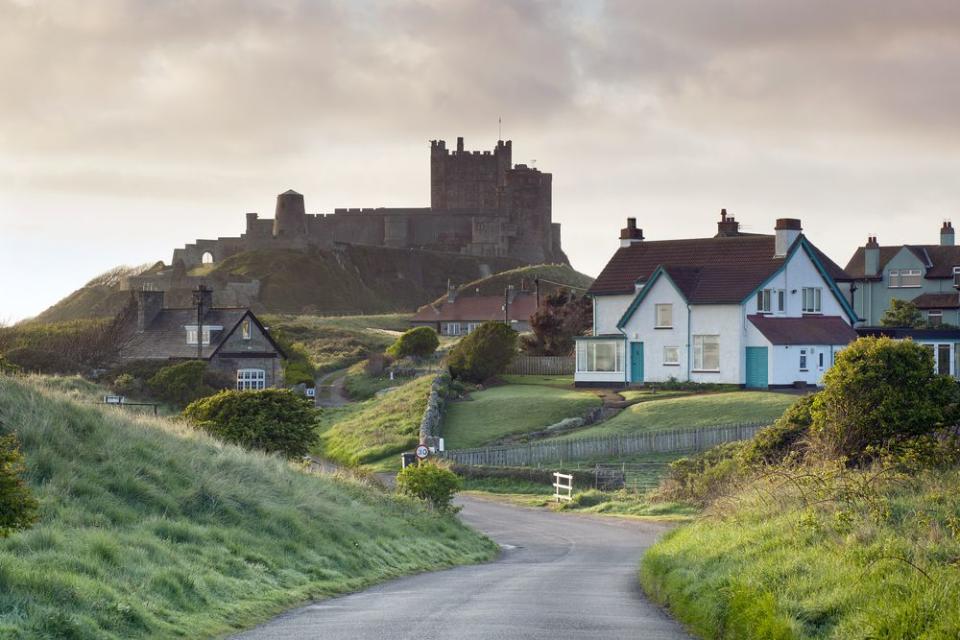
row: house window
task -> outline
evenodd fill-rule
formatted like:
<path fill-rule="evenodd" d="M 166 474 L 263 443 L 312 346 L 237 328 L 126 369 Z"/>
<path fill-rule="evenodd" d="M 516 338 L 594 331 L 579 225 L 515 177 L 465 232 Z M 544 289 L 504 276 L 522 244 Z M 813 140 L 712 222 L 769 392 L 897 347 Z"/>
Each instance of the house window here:
<path fill-rule="evenodd" d="M 898 270 L 891 270 L 888 274 L 888 288 L 896 288 L 900 287 L 900 276 Z"/>
<path fill-rule="evenodd" d="M 577 370 L 581 372 L 622 372 L 624 359 L 624 343 L 620 341 L 581 340 L 577 342 Z"/>
<path fill-rule="evenodd" d="M 679 347 L 675 346 L 665 346 L 663 353 L 663 364 L 666 366 L 679 366 Z"/>
<path fill-rule="evenodd" d="M 672 304 L 655 304 L 656 316 L 656 328 L 672 328 Z"/>
<path fill-rule="evenodd" d="M 265 370 L 248 368 L 249 369 L 239 369 L 237 372 L 237 390 L 261 390 L 265 388 Z"/>
<path fill-rule="evenodd" d="M 186 328 L 186 343 L 189 345 L 197 345 L 197 340 L 198 330 L 196 325 L 188 325 Z M 214 327 L 209 325 L 205 325 L 202 327 L 203 337 L 203 345 L 209 345 L 211 337 L 211 330 L 220 329 L 223 327 Z"/>
<path fill-rule="evenodd" d="M 715 335 L 693 335 L 694 355 L 694 369 L 702 371 L 719 371 L 720 367 L 719 360 L 719 336 Z"/>
<path fill-rule="evenodd" d="M 785 306 L 785 299 L 784 290 L 780 289 L 763 289 L 757 293 L 757 311 L 760 313 L 783 313 Z"/>
<path fill-rule="evenodd" d="M 470 322 L 472 323 L 467 323 L 466 328 L 466 333 L 471 333 L 477 329 L 480 325 L 482 323 Z"/>
<path fill-rule="evenodd" d="M 802 308 L 803 313 L 821 313 L 821 288 L 808 287 L 803 289 L 802 294 L 803 295 Z"/>
<path fill-rule="evenodd" d="M 914 288 L 922 286 L 921 277 L 922 279 L 922 274 L 920 270 L 914 269 L 905 269 L 900 271 L 900 287 L 910 287 Z"/>
<path fill-rule="evenodd" d="M 821 351 L 818 355 L 818 368 L 822 371 L 824 368 L 825 358 L 825 354 Z"/>
<path fill-rule="evenodd" d="M 242 340 L 250 340 L 252 336 L 251 323 L 250 319 L 245 319 L 243 323 L 241 328 L 242 332 Z"/>
<path fill-rule="evenodd" d="M 960 266 L 954 266 L 952 270 L 953 274 L 953 283 L 955 287 L 960 287 Z"/>
<path fill-rule="evenodd" d="M 932 310 L 928 312 L 927 317 L 928 323 L 932 326 L 938 326 L 942 325 L 942 321 L 943 313 L 941 310 Z"/>
<path fill-rule="evenodd" d="M 937 374 L 946 376 L 950 375 L 950 356 L 951 348 L 950 344 L 937 344 Z"/>
<path fill-rule="evenodd" d="M 441 333 L 444 335 L 453 336 L 457 336 L 461 335 L 461 327 L 460 323 L 454 322 L 449 323 L 445 323 L 443 324 Z"/>
<path fill-rule="evenodd" d="M 799 371 L 808 371 L 808 355 L 806 349 L 801 349 L 799 353 Z"/>

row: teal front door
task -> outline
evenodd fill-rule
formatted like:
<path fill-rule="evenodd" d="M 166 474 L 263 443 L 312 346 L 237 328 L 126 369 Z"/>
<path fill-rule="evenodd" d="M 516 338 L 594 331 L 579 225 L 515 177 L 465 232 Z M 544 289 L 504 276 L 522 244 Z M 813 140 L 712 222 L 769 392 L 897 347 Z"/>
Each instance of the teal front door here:
<path fill-rule="evenodd" d="M 644 369 L 643 364 L 643 342 L 632 342 L 630 352 L 630 379 L 631 383 L 639 383 L 643 382 Z"/>
<path fill-rule="evenodd" d="M 766 389 L 768 386 L 768 351 L 767 347 L 746 347 L 746 367 L 745 386 L 749 388 L 759 388 Z"/>

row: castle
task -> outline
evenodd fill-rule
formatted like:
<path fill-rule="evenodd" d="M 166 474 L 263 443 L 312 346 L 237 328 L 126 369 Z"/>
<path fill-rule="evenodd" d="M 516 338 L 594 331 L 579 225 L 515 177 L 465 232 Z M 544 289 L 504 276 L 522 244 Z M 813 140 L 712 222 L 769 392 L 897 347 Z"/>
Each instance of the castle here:
<path fill-rule="evenodd" d="M 257 213 L 246 213 L 246 231 L 239 237 L 222 237 L 215 240 L 201 239 L 174 251 L 172 266 L 190 269 L 205 263 L 217 262 L 243 251 L 277 248 L 331 248 L 340 243 L 419 249 L 486 257 L 512 258 L 527 263 L 569 263 L 561 248 L 559 223 L 552 222 L 551 203 L 552 175 L 523 164 L 512 165 L 512 142 L 499 140 L 493 151 L 465 151 L 463 137 L 458 137 L 456 151 L 448 150 L 444 140 L 433 140 L 430 147 L 431 206 L 420 208 L 345 208 L 326 214 L 306 214 L 303 195 L 291 190 L 278 195 L 273 219 L 261 219 Z"/>

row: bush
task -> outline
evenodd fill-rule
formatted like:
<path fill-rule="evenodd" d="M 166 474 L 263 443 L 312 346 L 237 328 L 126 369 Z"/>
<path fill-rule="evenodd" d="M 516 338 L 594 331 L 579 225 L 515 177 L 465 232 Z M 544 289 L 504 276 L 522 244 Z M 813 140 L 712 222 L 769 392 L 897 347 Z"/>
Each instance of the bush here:
<path fill-rule="evenodd" d="M 460 478 L 451 471 L 432 463 L 419 463 L 421 464 L 406 466 L 397 476 L 397 488 L 398 492 L 426 501 L 435 508 L 442 510 L 450 509 L 453 497 L 460 488 Z"/>
<path fill-rule="evenodd" d="M 25 469 L 23 459 L 16 436 L 11 434 L 0 437 L 0 539 L 9 536 L 12 532 L 29 527 L 36 521 L 38 504 L 22 477 Z"/>
<path fill-rule="evenodd" d="M 58 352 L 34 347 L 26 346 L 12 349 L 4 353 L 7 361 L 24 371 L 33 373 L 56 374 L 72 374 L 80 372 L 83 367 L 76 361 Z"/>
<path fill-rule="evenodd" d="M 212 395 L 219 390 L 233 385 L 233 381 L 220 372 L 208 371 L 208 366 L 206 362 L 198 360 L 189 361 L 163 367 L 148 381 L 148 388 L 152 395 L 161 400 L 179 406 L 184 406 L 197 399 Z"/>
<path fill-rule="evenodd" d="M 810 394 L 799 399 L 785 411 L 783 415 L 773 424 L 760 430 L 751 440 L 747 441 L 741 454 L 742 460 L 748 464 L 779 464 L 792 455 L 801 453 L 798 448 L 801 442 L 808 436 L 812 422 L 811 409 L 817 394 Z"/>
<path fill-rule="evenodd" d="M 310 401 L 287 390 L 268 389 L 260 391 L 244 391 L 226 390 L 210 397 L 194 401 L 184 411 L 184 415 L 200 428 L 225 441 L 241 445 L 247 448 L 279 453 L 291 458 L 304 456 L 316 440 L 315 412 Z"/>
<path fill-rule="evenodd" d="M 431 327 L 421 326 L 405 331 L 387 350 L 387 354 L 394 358 L 412 357 L 423 358 L 433 354 L 439 346 L 439 339 L 436 332 Z"/>
<path fill-rule="evenodd" d="M 957 383 L 948 377 L 934 373 L 933 357 L 929 350 L 911 341 L 895 341 L 888 338 L 860 338 L 838 354 L 835 364 L 824 376 L 824 390 L 817 395 L 811 406 L 812 425 L 811 434 L 822 454 L 829 457 L 844 457 L 853 462 L 862 462 L 899 441 L 932 433 L 956 417 Z"/>
<path fill-rule="evenodd" d="M 142 392 L 143 388 L 143 382 L 129 373 L 122 373 L 116 377 L 112 385 L 112 389 L 117 393 L 125 396 L 129 395 L 134 396 Z"/>
<path fill-rule="evenodd" d="M 659 487 L 657 497 L 661 499 L 686 501 L 701 504 L 706 504 L 727 493 L 739 482 L 748 476 L 748 467 L 743 464 L 740 458 L 745 442 L 733 442 L 719 445 L 696 455 L 678 459 L 670 464 L 670 471 Z"/>
<path fill-rule="evenodd" d="M 456 378 L 473 382 L 481 383 L 499 374 L 503 373 L 516 354 L 518 335 L 511 327 L 499 322 L 486 322 L 459 342 L 451 351 L 448 361 L 451 373 Z"/>
<path fill-rule="evenodd" d="M 374 377 L 382 375 L 386 369 L 388 367 L 392 364 L 393 360 L 388 354 L 371 354 L 366 361 L 364 365 L 364 373 L 369 376 Z"/>

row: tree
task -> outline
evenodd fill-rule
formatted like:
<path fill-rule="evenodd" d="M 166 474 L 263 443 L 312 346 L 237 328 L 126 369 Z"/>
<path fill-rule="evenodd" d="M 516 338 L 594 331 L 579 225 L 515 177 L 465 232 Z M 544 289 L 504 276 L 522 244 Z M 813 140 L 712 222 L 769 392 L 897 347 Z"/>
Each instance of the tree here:
<path fill-rule="evenodd" d="M 897 442 L 933 432 L 956 417 L 957 383 L 947 376 L 935 374 L 932 354 L 928 349 L 909 340 L 895 341 L 888 338 L 860 338 L 838 354 L 834 366 L 824 375 L 824 390 L 817 394 L 810 409 L 812 421 L 811 434 L 821 452 L 831 456 L 847 458 L 855 462 L 866 461 L 874 450 L 886 448 Z"/>
<path fill-rule="evenodd" d="M 199 428 L 225 441 L 241 445 L 247 448 L 279 453 L 290 458 L 301 457 L 307 453 L 317 438 L 315 423 L 316 412 L 310 401 L 294 394 L 288 390 L 268 389 L 254 392 L 226 390 L 215 395 L 192 402 L 184 411 L 184 415 Z"/>
<path fill-rule="evenodd" d="M 22 476 L 25 470 L 23 456 L 19 449 L 19 444 L 14 433 L 0 437 L 0 538 L 9 536 L 12 532 L 29 527 L 37 520 L 38 504 Z"/>
<path fill-rule="evenodd" d="M 909 301 L 897 299 L 892 299 L 889 307 L 884 313 L 880 321 L 882 326 L 887 327 L 907 327 L 912 328 L 919 327 L 923 322 L 922 316 L 916 305 Z"/>
<path fill-rule="evenodd" d="M 448 363 L 451 373 L 457 379 L 480 383 L 503 372 L 516 354 L 518 335 L 511 327 L 499 322 L 486 322 L 457 343 L 450 353 Z"/>
<path fill-rule="evenodd" d="M 565 288 L 546 296 L 544 301 L 530 319 L 533 336 L 523 336 L 522 345 L 525 351 L 534 355 L 557 356 L 569 355 L 574 350 L 574 337 L 581 335 L 592 326 L 592 302 L 585 296 L 577 296 Z"/>
<path fill-rule="evenodd" d="M 387 350 L 387 354 L 395 358 L 401 358 L 411 356 L 417 358 L 427 357 L 435 352 L 439 345 L 439 339 L 436 332 L 432 328 L 425 326 L 421 326 L 405 331 Z"/>
<path fill-rule="evenodd" d="M 458 476 L 449 470 L 432 463 L 422 463 L 414 465 L 410 465 L 401 470 L 397 477 L 397 488 L 398 492 L 426 501 L 436 509 L 445 510 L 449 509 L 453 498 L 460 487 L 460 480 Z"/>
<path fill-rule="evenodd" d="M 166 402 L 179 406 L 183 406 L 197 399 L 211 395 L 224 388 L 231 386 L 232 382 L 219 372 L 212 370 L 208 370 L 207 362 L 200 360 L 191 360 L 161 368 L 148 382 L 149 391 L 158 398 Z"/>

